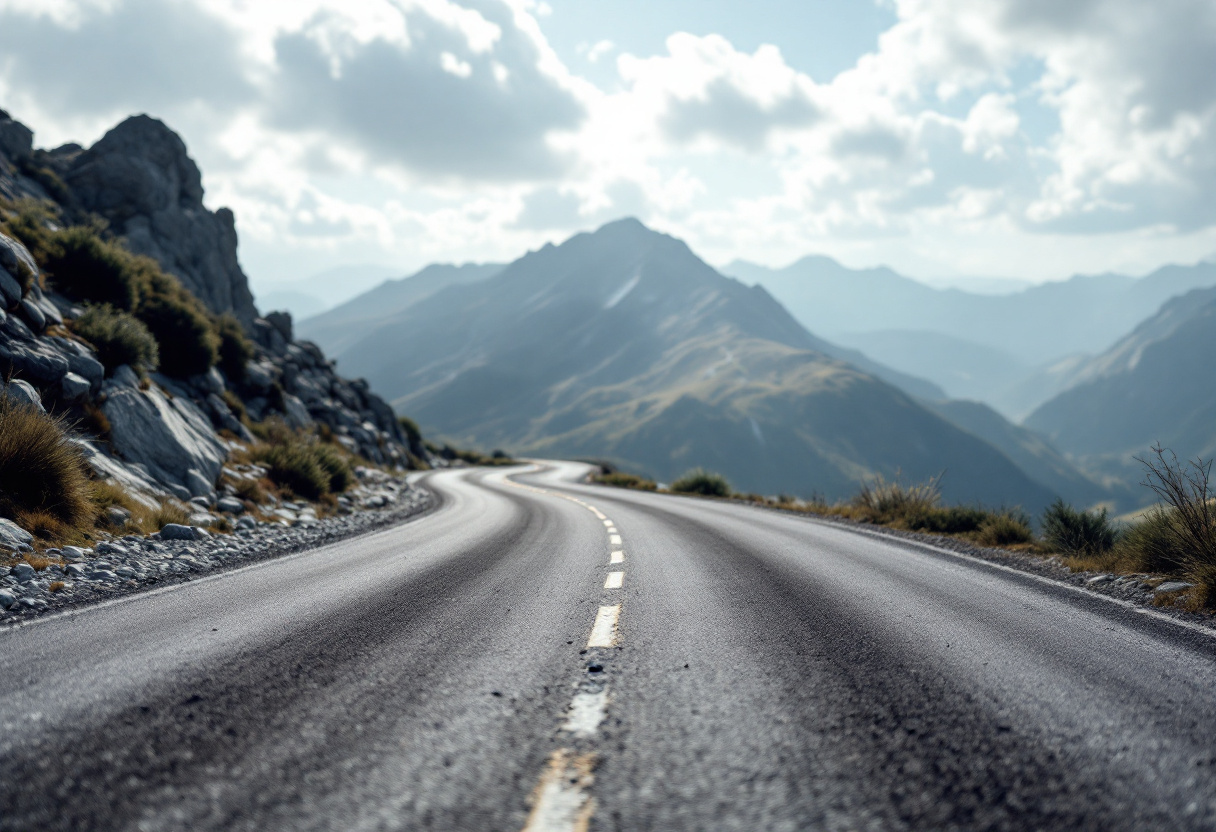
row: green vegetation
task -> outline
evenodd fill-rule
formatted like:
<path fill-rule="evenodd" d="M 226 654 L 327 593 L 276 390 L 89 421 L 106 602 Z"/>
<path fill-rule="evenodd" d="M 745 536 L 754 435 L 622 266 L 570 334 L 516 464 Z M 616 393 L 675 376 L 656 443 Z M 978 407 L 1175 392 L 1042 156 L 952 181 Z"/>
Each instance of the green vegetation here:
<path fill-rule="evenodd" d="M 73 332 L 91 344 L 97 352 L 99 358 L 109 374 L 123 364 L 129 365 L 141 374 L 155 370 L 159 364 L 159 351 L 157 342 L 144 323 L 129 313 L 119 310 L 108 304 L 89 305 L 83 314 L 70 324 Z"/>
<path fill-rule="evenodd" d="M 77 528 L 92 525 L 95 515 L 90 486 L 81 454 L 67 438 L 63 422 L 4 395 L 0 395 L 0 513 L 41 537 L 61 537 Z"/>
<path fill-rule="evenodd" d="M 280 420 L 273 419 L 255 427 L 263 443 L 250 450 L 250 458 L 269 467 L 267 478 L 276 486 L 287 489 L 294 495 L 315 501 L 346 490 L 355 482 L 350 463 L 350 456 L 338 446 L 292 430 Z"/>
<path fill-rule="evenodd" d="M 732 490 L 728 481 L 722 475 L 699 468 L 695 468 L 685 473 L 671 484 L 670 489 L 673 493 L 688 494 L 716 497 L 730 497 Z"/>
<path fill-rule="evenodd" d="M 213 323 L 201 305 L 178 284 L 179 293 L 153 294 L 142 300 L 136 313 L 148 327 L 160 346 L 161 368 L 168 375 L 184 378 L 205 372 L 218 362 L 220 340 Z"/>
<path fill-rule="evenodd" d="M 1044 540 L 1055 549 L 1071 556 L 1091 557 L 1103 555 L 1114 547 L 1116 535 L 1105 508 L 1097 512 L 1079 511 L 1058 498 L 1045 512 L 1042 523 Z"/>
<path fill-rule="evenodd" d="M 240 323 L 231 313 L 225 313 L 216 319 L 216 330 L 219 340 L 219 367 L 231 381 L 240 382 L 245 379 L 247 362 L 255 357 L 255 349 Z"/>
<path fill-rule="evenodd" d="M 424 442 L 424 446 L 432 453 L 450 461 L 460 460 L 470 465 L 489 466 L 501 466 L 517 464 L 517 461 L 504 451 L 496 449 L 488 455 L 475 450 L 460 449 L 446 443 L 441 447 L 429 442 Z"/>
<path fill-rule="evenodd" d="M 654 481 L 637 475 L 621 472 L 610 472 L 597 474 L 592 477 L 593 481 L 601 484 L 630 489 L 648 491 L 655 491 L 657 487 Z"/>
<path fill-rule="evenodd" d="M 182 378 L 202 373 L 222 360 L 226 372 L 239 379 L 253 350 L 235 319 L 216 318 L 174 277 L 164 272 L 154 259 L 130 253 L 120 240 L 108 236 L 103 222 L 56 229 L 57 216 L 49 206 L 28 200 L 4 206 L 4 228 L 28 247 L 56 290 L 77 301 L 108 306 L 136 317 L 157 341 L 160 371 Z"/>

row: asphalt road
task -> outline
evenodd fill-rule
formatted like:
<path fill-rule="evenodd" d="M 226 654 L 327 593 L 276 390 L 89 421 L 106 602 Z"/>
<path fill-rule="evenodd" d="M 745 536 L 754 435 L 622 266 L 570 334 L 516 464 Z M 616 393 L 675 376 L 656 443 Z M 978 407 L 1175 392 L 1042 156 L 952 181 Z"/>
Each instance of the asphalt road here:
<path fill-rule="evenodd" d="M 1051 829 L 1216 829 L 1216 638 L 959 556 L 759 508 L 574 485 L 582 467 L 558 463 L 538 472 L 443 471 L 426 482 L 444 498 L 439 510 L 399 528 L 0 633 L 0 829 L 277 830 L 333 829 L 552 830 Z"/>

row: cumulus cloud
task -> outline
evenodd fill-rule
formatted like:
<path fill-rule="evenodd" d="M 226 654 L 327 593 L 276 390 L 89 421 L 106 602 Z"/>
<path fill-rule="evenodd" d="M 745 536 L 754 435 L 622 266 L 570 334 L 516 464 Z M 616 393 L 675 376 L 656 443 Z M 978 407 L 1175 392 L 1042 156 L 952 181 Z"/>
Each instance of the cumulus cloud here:
<path fill-rule="evenodd" d="M 803 254 L 808 248 L 884 252 L 867 258 L 1004 272 L 1015 255 L 1049 245 L 1060 264 L 1094 260 L 1086 269 L 1121 268 L 1115 257 L 1171 257 L 1171 240 L 1210 253 L 1216 234 L 1216 6 L 1208 0 L 1073 0 L 892 0 L 898 19 L 851 68 L 831 78 L 809 78 L 773 46 L 738 50 L 727 32 L 703 36 L 674 31 L 655 54 L 631 54 L 623 36 L 583 44 L 576 62 L 605 84 L 600 89 L 561 61 L 545 38 L 546 6 L 525 0 L 311 0 L 252 4 L 244 0 L 0 0 L 0 105 L 29 120 L 40 135 L 88 141 L 123 114 L 147 110 L 180 129 L 206 173 L 209 196 L 236 206 L 245 251 L 319 252 L 379 250 L 456 259 L 507 257 L 554 234 L 631 213 L 688 238 L 694 247 L 723 257 Z"/>
<path fill-rule="evenodd" d="M 276 61 L 269 99 L 272 123 L 289 130 L 314 130 L 352 144 L 379 162 L 396 163 L 428 176 L 450 176 L 468 179 L 512 179 L 555 176 L 563 170 L 564 160 L 546 141 L 550 131 L 576 128 L 583 115 L 582 105 L 572 92 L 539 68 L 539 55 L 532 39 L 513 25 L 512 16 L 505 6 L 487 6 L 479 16 L 484 24 L 479 37 L 421 9 L 404 12 L 400 36 L 360 39 L 348 14 L 330 9 L 316 15 L 302 30 L 279 35 L 275 43 Z"/>
<path fill-rule="evenodd" d="M 42 112 L 71 119 L 144 110 L 162 112 L 189 102 L 203 102 L 214 108 L 236 107 L 253 99 L 256 90 L 245 73 L 238 32 L 222 20 L 191 3 L 156 0 L 127 0 L 121 3 L 45 2 L 38 1 L 0 4 L 0 75 L 7 98 L 30 102 Z"/>

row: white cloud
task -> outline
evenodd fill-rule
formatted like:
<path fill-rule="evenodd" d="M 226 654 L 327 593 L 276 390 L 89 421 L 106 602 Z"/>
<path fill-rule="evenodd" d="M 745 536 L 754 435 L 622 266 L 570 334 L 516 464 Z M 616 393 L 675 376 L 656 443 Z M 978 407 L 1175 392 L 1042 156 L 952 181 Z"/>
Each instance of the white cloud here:
<path fill-rule="evenodd" d="M 702 36 L 673 32 L 657 55 L 623 54 L 611 40 L 589 41 L 580 54 L 602 74 L 614 55 L 617 78 L 600 89 L 562 63 L 543 34 L 551 8 L 531 0 L 297 0 L 291 3 L 249 3 L 245 0 L 0 0 L 0 105 L 37 129 L 39 142 L 88 141 L 129 112 L 150 111 L 182 132 L 205 172 L 210 202 L 236 208 L 244 252 L 261 268 L 289 270 L 325 257 L 357 260 L 506 258 L 552 235 L 628 213 L 680 234 L 711 256 L 781 259 L 819 248 L 861 263 L 885 259 L 910 270 L 1059 277 L 1065 269 L 1123 269 L 1211 253 L 1216 234 L 1216 6 L 1207 0 L 1145 4 L 1139 0 L 894 0 L 899 20 L 852 69 L 817 81 L 794 68 L 774 46 L 737 50 L 727 33 Z"/>

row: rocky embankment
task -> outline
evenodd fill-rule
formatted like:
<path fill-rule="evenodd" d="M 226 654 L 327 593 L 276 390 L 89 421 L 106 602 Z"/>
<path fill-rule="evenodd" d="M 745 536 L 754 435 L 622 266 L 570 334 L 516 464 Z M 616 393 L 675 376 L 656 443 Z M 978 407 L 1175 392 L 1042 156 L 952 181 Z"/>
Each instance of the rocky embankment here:
<path fill-rule="evenodd" d="M 412 518 L 430 507 L 430 496 L 405 481 L 374 469 L 357 468 L 358 485 L 336 499 L 338 504 L 333 515 L 320 517 L 311 504 L 283 501 L 255 513 L 246 513 L 241 502 L 229 496 L 219 498 L 209 517 L 197 518 L 204 522 L 225 517 L 236 528 L 229 534 L 210 532 L 207 527 L 171 523 L 155 534 L 119 536 L 88 549 L 70 546 L 49 549 L 32 558 L 19 560 L 12 567 L 0 566 L 0 623 L 18 622 L 51 611 L 105 600 L 157 586 L 186 581 L 224 570 L 330 543 Z M 30 535 L 10 521 L 0 519 L 0 540 L 16 551 L 32 552 Z"/>
<path fill-rule="evenodd" d="M 0 617 L 13 619 L 312 546 L 414 515 L 425 508 L 426 496 L 405 484 L 406 470 L 448 463 L 431 455 L 415 430 L 405 430 L 389 405 L 360 380 L 344 379 L 317 345 L 296 339 L 288 313 L 259 313 L 238 259 L 233 212 L 204 207 L 201 175 L 181 139 L 163 123 L 143 115 L 129 118 L 87 149 L 71 143 L 49 151 L 34 148 L 32 132 L 0 109 L 0 394 L 4 395 L 0 434 L 0 540 Z M 21 444 L 32 435 L 55 436 L 34 472 Z M 72 506 L 54 477 L 80 480 L 80 468 L 88 469 Z"/>
<path fill-rule="evenodd" d="M 232 211 L 205 208 L 200 174 L 180 138 L 160 121 L 142 115 L 125 120 L 87 150 L 73 144 L 47 151 L 33 149 L 33 133 L 0 110 L 0 199 L 13 206 L 32 199 L 56 206 L 61 224 L 86 224 L 100 217 L 133 253 L 150 256 L 217 315 L 230 314 L 240 321 L 254 348 L 237 379 L 217 366 L 187 379 L 154 372 L 146 383 L 130 370 L 106 368 L 91 345 L 71 334 L 71 321 L 84 313 L 84 306 L 56 290 L 56 281 L 41 274 L 34 256 L 16 238 L 0 233 L 0 371 L 10 395 L 67 416 L 80 424 L 77 438 L 96 475 L 151 499 L 213 497 L 226 456 L 219 430 L 251 442 L 241 415 L 257 423 L 275 414 L 297 430 L 324 424 L 348 451 L 387 467 L 409 467 L 409 454 L 426 459 L 426 451 L 402 430 L 390 406 L 361 380 L 344 380 L 315 343 L 294 340 L 291 317 L 285 313 L 259 314 L 237 259 L 237 241 Z"/>

